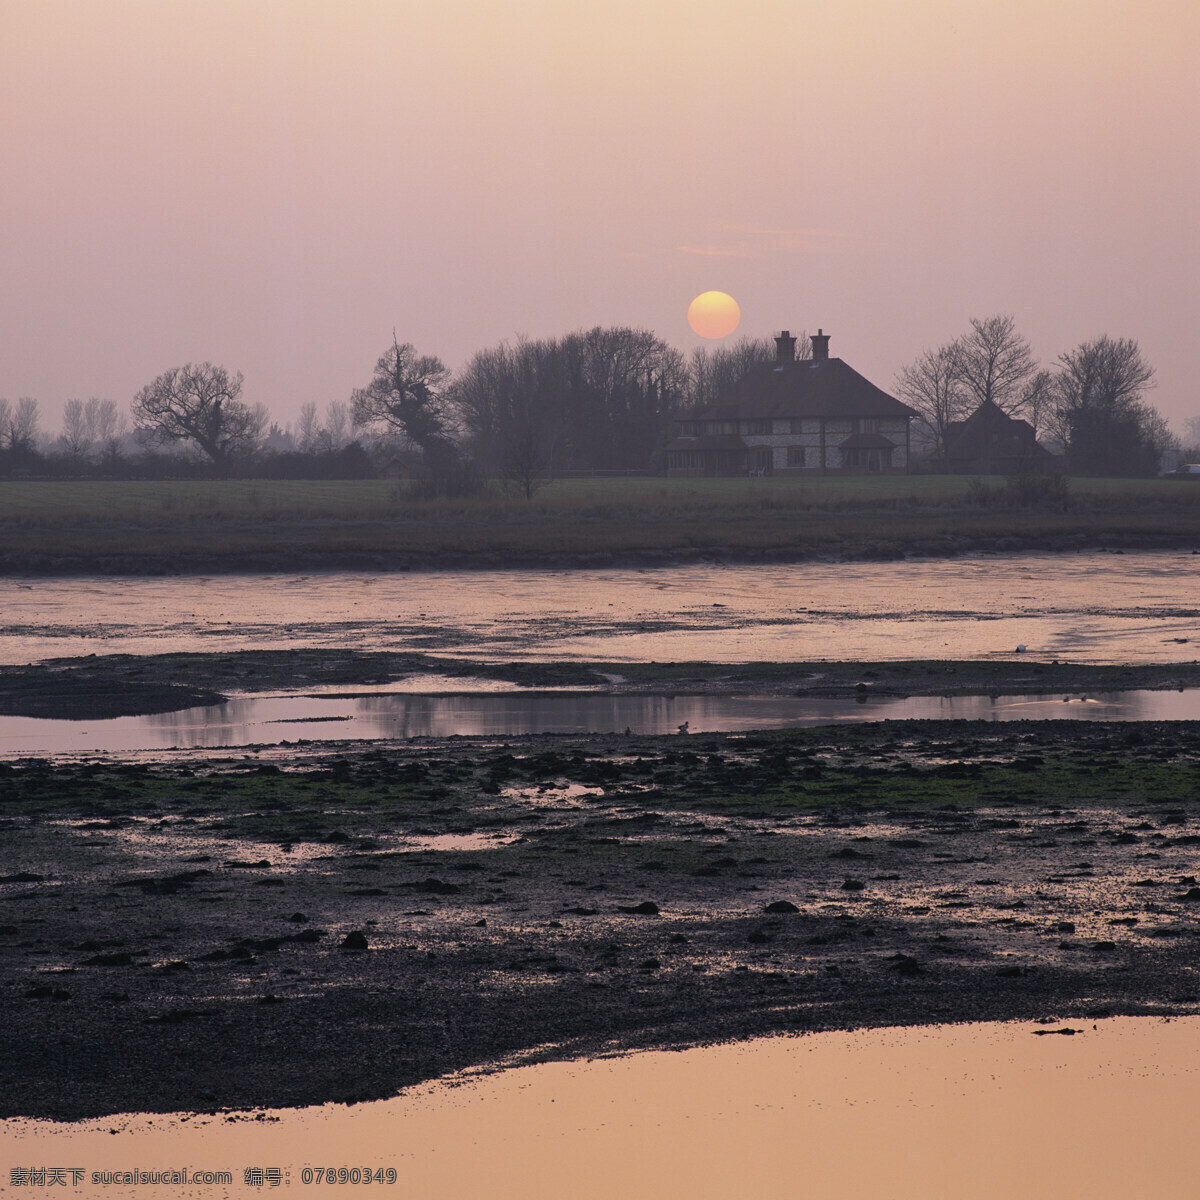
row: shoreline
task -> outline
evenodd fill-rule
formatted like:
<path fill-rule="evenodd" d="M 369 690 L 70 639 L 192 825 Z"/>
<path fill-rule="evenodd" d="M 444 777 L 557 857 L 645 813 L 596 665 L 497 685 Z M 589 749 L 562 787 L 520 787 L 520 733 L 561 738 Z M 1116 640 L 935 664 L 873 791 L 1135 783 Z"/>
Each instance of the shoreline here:
<path fill-rule="evenodd" d="M 149 577 L 234 574 L 399 573 L 438 571 L 550 570 L 555 571 L 668 568 L 703 564 L 736 566 L 850 562 L 929 561 L 1028 554 L 1124 553 L 1176 551 L 1200 556 L 1200 528 L 1187 532 L 1107 528 L 1096 531 L 1074 530 L 1036 534 L 1011 531 L 995 535 L 952 534 L 905 537 L 846 537 L 831 539 L 790 539 L 781 544 L 694 543 L 665 547 L 605 546 L 582 550 L 560 548 L 550 551 L 501 544 L 469 550 L 453 548 L 422 550 L 368 546 L 346 549 L 335 546 L 307 547 L 302 543 L 283 547 L 276 540 L 251 541 L 242 549 L 217 552 L 199 548 L 169 553 L 150 551 L 140 553 L 43 549 L 18 551 L 0 548 L 0 578 Z M 564 532 L 563 545 L 585 545 L 592 539 L 587 529 Z M 284 541 L 293 540 L 287 529 L 271 533 Z"/>

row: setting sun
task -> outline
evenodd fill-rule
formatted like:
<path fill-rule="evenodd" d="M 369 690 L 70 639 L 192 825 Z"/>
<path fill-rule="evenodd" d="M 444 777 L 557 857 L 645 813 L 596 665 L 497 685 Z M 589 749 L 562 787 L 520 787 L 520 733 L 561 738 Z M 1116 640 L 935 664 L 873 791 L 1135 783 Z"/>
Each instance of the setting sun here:
<path fill-rule="evenodd" d="M 728 294 L 715 290 L 701 293 L 689 305 L 687 316 L 689 325 L 696 334 L 707 339 L 718 339 L 726 337 L 736 329 L 740 321 L 740 309 L 736 301 Z"/>

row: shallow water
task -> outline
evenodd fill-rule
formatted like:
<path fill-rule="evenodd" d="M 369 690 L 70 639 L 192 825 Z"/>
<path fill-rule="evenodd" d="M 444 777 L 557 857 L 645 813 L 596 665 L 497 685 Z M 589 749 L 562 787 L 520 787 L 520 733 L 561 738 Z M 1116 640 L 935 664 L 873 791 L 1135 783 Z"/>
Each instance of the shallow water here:
<path fill-rule="evenodd" d="M 663 696 L 562 693 L 449 695 L 295 696 L 242 697 L 217 706 L 164 714 L 85 721 L 0 716 L 0 757 L 66 753 L 103 753 L 281 744 L 302 739 L 331 741 L 459 736 L 513 736 L 542 733 L 613 733 L 627 730 L 639 734 L 693 733 L 805 727 L 841 722 L 916 719 L 1009 721 L 1071 719 L 1097 721 L 1162 720 L 1200 720 L 1200 689 L 1135 690 L 1087 695 L 1037 695 L 942 697 L 867 697 L 861 700 L 820 697 Z"/>
<path fill-rule="evenodd" d="M 80 1194 L 224 1198 L 269 1193 L 270 1186 L 245 1186 L 246 1169 L 278 1170 L 281 1187 L 305 1192 L 317 1167 L 346 1168 L 348 1194 L 454 1200 L 484 1195 L 502 1200 L 630 1200 L 826 1199 L 835 1196 L 879 1196 L 894 1200 L 1008 1200 L 1009 1196 L 1192 1200 L 1198 1187 L 1192 1113 L 1200 1073 L 1200 1019 L 1120 1018 L 1039 1025 L 1012 1023 L 830 1033 L 576 1063 L 552 1063 L 413 1088 L 386 1102 L 259 1114 L 113 1117 L 66 1126 L 34 1121 L 0 1122 L 5 1161 L 0 1193 L 27 1194 L 30 1188 L 8 1188 L 12 1166 L 78 1167 L 88 1172 L 169 1169 L 229 1171 L 232 1185 L 84 1187 Z M 395 1171 L 395 1181 L 353 1190 L 351 1170 Z"/>
<path fill-rule="evenodd" d="M 1020 555 L 919 562 L 676 567 L 643 570 L 368 573 L 144 579 L 102 578 L 0 580 L 0 662 L 22 664 L 60 655 L 310 647 L 429 651 L 489 659 L 550 658 L 598 661 L 801 661 L 818 659 L 1005 658 L 1023 643 L 1032 655 L 1088 663 L 1191 661 L 1200 653 L 1200 557 L 1179 551 L 1139 554 Z"/>

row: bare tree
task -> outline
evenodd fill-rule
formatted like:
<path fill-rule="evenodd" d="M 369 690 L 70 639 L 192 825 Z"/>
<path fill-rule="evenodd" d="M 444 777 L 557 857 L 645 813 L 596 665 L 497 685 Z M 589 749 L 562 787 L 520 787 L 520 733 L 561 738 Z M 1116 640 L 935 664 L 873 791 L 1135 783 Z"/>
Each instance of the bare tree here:
<path fill-rule="evenodd" d="M 260 442 L 268 414 L 262 405 L 250 406 L 239 400 L 243 379 L 241 372 L 231 377 L 224 368 L 207 362 L 196 365 L 190 364 L 165 372 L 140 391 L 133 401 L 132 410 L 137 428 L 159 442 L 192 442 L 216 464 L 223 464 L 231 458 L 253 452 Z"/>
<path fill-rule="evenodd" d="M 484 469 L 529 500 L 549 481 L 561 432 L 560 406 L 569 382 L 556 342 L 519 340 L 515 348 L 506 343 L 476 353 L 450 389 L 449 397 L 470 438 L 472 454 Z"/>
<path fill-rule="evenodd" d="M 727 346 L 697 347 L 692 353 L 688 368 L 687 402 L 689 408 L 701 408 L 718 400 L 754 369 L 772 364 L 776 356 L 775 344 L 769 339 L 744 337 Z M 797 340 L 797 358 L 802 361 L 811 358 L 811 341 L 802 330 Z"/>
<path fill-rule="evenodd" d="M 1153 384 L 1154 370 L 1143 358 L 1136 340 L 1103 336 L 1058 356 L 1060 366 L 1053 382 L 1053 430 L 1066 447 L 1070 469 L 1084 473 L 1108 475 L 1154 474 L 1159 454 L 1169 446 L 1170 436 L 1162 417 L 1141 398 Z"/>
<path fill-rule="evenodd" d="M 321 431 L 317 416 L 317 405 L 313 402 L 307 402 L 301 406 L 297 438 L 299 448 L 302 453 L 311 453 L 317 449 Z"/>
<path fill-rule="evenodd" d="M 6 400 L 0 398 L 0 445 L 15 454 L 29 454 L 37 448 L 38 401 L 30 397 L 23 397 L 13 406 Z"/>
<path fill-rule="evenodd" d="M 1013 315 L 999 315 L 986 319 L 971 318 L 971 331 L 958 341 L 958 365 L 961 381 L 976 405 L 991 402 L 1010 415 L 1019 410 L 1026 395 L 1025 386 L 1037 368 L 1028 341 L 1015 330 Z"/>
<path fill-rule="evenodd" d="M 124 414 L 119 411 L 115 402 L 111 400 L 92 397 L 88 400 L 85 408 L 86 430 L 94 446 L 98 447 L 102 457 L 110 462 L 116 459 L 120 452 L 121 443 L 128 431 L 128 421 Z"/>
<path fill-rule="evenodd" d="M 944 457 L 947 433 L 951 425 L 964 419 L 971 409 L 971 394 L 964 383 L 961 367 L 961 342 L 955 341 L 922 353 L 915 362 L 901 369 L 896 384 L 897 396 L 917 412 L 932 444 L 934 455 L 939 461 Z"/>
<path fill-rule="evenodd" d="M 355 426 L 387 426 L 399 431 L 422 450 L 434 490 L 456 490 L 460 485 L 463 464 L 453 434 L 452 418 L 445 394 L 449 371 L 437 357 L 418 355 L 411 343 L 400 344 L 394 333 L 393 345 L 377 362 L 373 379 L 365 388 L 355 390 L 350 399 Z"/>
<path fill-rule="evenodd" d="M 123 415 L 118 412 L 115 402 L 92 397 L 86 403 L 78 399 L 69 399 L 64 403 L 63 430 L 57 443 L 70 457 L 81 460 L 99 453 L 112 457 L 127 429 L 127 423 Z"/>
<path fill-rule="evenodd" d="M 351 413 L 346 401 L 333 400 L 327 406 L 324 433 L 328 449 L 333 452 L 343 448 L 351 441 Z"/>
<path fill-rule="evenodd" d="M 1200 416 L 1192 416 L 1184 420 L 1184 432 L 1181 441 L 1186 454 L 1193 461 L 1200 456 Z"/>
<path fill-rule="evenodd" d="M 92 440 L 87 427 L 87 421 L 84 403 L 81 399 L 73 398 L 64 403 L 63 430 L 60 440 L 62 447 L 71 458 L 84 459 L 91 448 Z"/>
<path fill-rule="evenodd" d="M 1019 410 L 1033 428 L 1036 438 L 1046 431 L 1050 417 L 1053 400 L 1053 374 L 1048 370 L 1041 369 L 1030 376 L 1024 388 Z"/>
<path fill-rule="evenodd" d="M 671 421 L 684 396 L 686 373 L 682 356 L 648 331 L 619 327 L 597 327 L 588 331 L 540 341 L 520 340 L 514 347 L 504 344 L 475 354 L 448 393 L 479 461 L 497 476 L 517 483 L 527 495 L 532 481 L 565 470 L 608 471 L 652 469 L 666 442 Z"/>

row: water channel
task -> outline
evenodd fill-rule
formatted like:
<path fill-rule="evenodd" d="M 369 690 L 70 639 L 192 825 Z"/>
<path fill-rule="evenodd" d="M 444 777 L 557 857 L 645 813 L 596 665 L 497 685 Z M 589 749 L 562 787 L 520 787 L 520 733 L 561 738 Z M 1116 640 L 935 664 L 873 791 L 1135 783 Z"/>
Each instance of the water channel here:
<path fill-rule="evenodd" d="M 934 696 L 896 697 L 867 695 L 857 699 L 819 697 L 607 695 L 572 692 L 495 693 L 440 695 L 410 693 L 244 696 L 220 705 L 145 716 L 95 720 L 59 720 L 0 716 L 0 759 L 30 755 L 116 753 L 286 744 L 304 740 L 337 741 L 459 736 L 518 736 L 531 733 L 619 733 L 654 734 L 720 732 L 815 726 L 842 722 L 914 719 L 961 720 L 1200 720 L 1200 689 L 1137 690 L 1089 695 Z"/>

